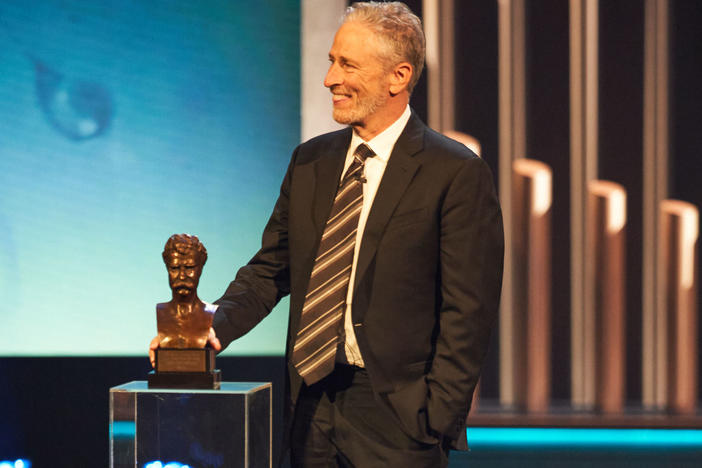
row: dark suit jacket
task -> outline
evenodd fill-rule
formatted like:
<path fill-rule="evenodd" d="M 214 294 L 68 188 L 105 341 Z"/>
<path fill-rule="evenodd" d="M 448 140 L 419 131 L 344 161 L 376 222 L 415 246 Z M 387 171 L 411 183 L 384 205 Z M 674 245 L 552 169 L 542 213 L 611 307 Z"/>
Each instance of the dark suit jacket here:
<path fill-rule="evenodd" d="M 366 224 L 355 273 L 352 316 L 356 337 L 377 398 L 390 406 L 407 435 L 424 442 L 435 442 L 437 433 L 450 440 L 454 448 L 466 449 L 465 422 L 497 313 L 503 264 L 503 235 L 501 215 L 490 170 L 484 162 L 463 145 L 430 130 L 413 114 L 393 149 Z M 319 136 L 296 147 L 271 217 L 263 233 L 262 248 L 245 267 L 241 268 L 221 299 L 213 322 L 217 335 L 224 345 L 244 334 L 264 318 L 283 295 L 291 294 L 286 356 L 291 356 L 308 282 L 318 246 L 341 174 L 352 132 L 351 128 Z M 302 381 L 288 359 L 289 409 L 293 408 Z"/>

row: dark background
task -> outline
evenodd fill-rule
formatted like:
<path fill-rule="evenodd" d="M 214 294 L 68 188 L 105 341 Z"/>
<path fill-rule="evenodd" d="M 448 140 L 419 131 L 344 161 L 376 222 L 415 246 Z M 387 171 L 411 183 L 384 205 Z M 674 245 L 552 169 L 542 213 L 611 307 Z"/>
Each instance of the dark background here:
<path fill-rule="evenodd" d="M 639 406 L 641 394 L 643 165 L 644 2 L 639 0 L 599 0 L 599 178 L 620 183 L 627 192 L 626 260 L 627 398 L 630 406 Z M 527 0 L 525 4 L 526 94 L 527 136 L 526 157 L 546 162 L 553 170 L 552 238 L 552 399 L 566 401 L 570 398 L 570 147 L 569 66 L 569 3 L 561 0 Z M 702 3 L 683 0 L 670 0 L 670 122 L 669 196 L 702 207 L 702 157 L 697 155 L 702 144 L 702 91 L 698 85 L 702 71 Z M 482 143 L 483 156 L 496 176 L 498 167 L 498 2 L 484 1 L 456 1 L 455 6 L 456 130 L 473 135 Z M 498 399 L 498 334 L 494 333 L 487 364 L 482 377 L 481 398 Z M 426 122 L 427 116 L 426 72 L 414 93 L 411 104 Z M 405 2 L 421 15 L 421 0 Z M 698 272 L 702 266 L 698 257 Z"/>

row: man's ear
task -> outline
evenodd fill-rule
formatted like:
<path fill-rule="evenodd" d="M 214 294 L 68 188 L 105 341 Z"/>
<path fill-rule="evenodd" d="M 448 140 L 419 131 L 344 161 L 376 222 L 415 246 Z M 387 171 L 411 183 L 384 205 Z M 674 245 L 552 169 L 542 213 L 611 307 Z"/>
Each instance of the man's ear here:
<path fill-rule="evenodd" d="M 407 62 L 401 62 L 392 69 L 389 80 L 390 84 L 389 91 L 394 96 L 406 90 L 414 71 L 412 65 Z"/>

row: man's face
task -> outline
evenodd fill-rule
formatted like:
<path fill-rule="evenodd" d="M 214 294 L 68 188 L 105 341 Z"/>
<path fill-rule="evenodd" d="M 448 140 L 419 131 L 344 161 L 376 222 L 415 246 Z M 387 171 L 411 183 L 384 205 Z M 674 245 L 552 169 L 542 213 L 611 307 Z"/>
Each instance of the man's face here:
<path fill-rule="evenodd" d="M 360 23 L 352 21 L 342 25 L 337 32 L 331 49 L 329 53 L 330 65 L 324 84 L 332 92 L 333 118 L 341 124 L 364 127 L 368 125 L 369 119 L 374 117 L 383 107 L 389 98 L 389 89 L 388 74 L 377 52 L 383 45 L 368 27 Z"/>
<path fill-rule="evenodd" d="M 177 252 L 173 252 L 167 258 L 166 264 L 169 276 L 169 284 L 173 292 L 181 296 L 186 296 L 195 292 L 197 288 L 202 270 L 202 266 L 197 263 L 196 258 L 194 254 L 181 254 Z"/>

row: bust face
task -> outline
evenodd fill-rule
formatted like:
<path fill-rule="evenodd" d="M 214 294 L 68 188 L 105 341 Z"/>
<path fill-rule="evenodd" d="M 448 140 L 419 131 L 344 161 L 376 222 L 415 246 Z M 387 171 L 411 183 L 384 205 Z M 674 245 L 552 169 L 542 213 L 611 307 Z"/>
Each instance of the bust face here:
<path fill-rule="evenodd" d="M 170 253 L 165 261 L 169 276 L 169 284 L 174 293 L 182 297 L 188 296 L 196 292 L 202 270 L 202 266 L 197 263 L 195 252 L 184 254 L 174 251 Z"/>

